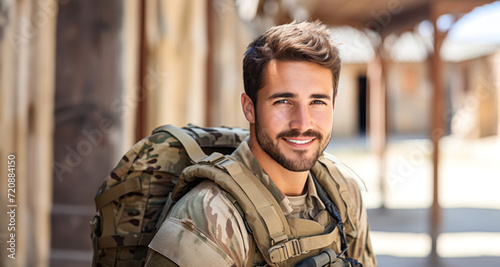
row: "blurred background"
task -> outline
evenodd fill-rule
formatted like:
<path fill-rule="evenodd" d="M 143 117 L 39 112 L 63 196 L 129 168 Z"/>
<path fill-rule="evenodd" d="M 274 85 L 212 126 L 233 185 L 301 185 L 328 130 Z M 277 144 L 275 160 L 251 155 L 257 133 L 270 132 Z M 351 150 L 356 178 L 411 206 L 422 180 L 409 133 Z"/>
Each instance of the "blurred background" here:
<path fill-rule="evenodd" d="M 331 28 L 332 36 L 338 42 L 343 62 L 335 113 L 334 136 L 328 150 L 353 168 L 365 181 L 368 191 L 363 192 L 372 231 L 372 241 L 380 266 L 500 266 L 500 93 L 500 2 L 484 0 L 190 0 L 38 0 L 0 0 L 0 203 L 3 211 L 0 222 L 0 266 L 90 266 L 92 254 L 89 223 L 95 213 L 94 196 L 104 178 L 128 149 L 157 126 L 162 124 L 248 127 L 240 109 L 239 97 L 243 90 L 241 61 L 247 44 L 270 26 L 297 20 L 321 20 Z M 16 260 L 9 259 L 9 229 L 8 157 L 16 156 L 15 205 Z"/>

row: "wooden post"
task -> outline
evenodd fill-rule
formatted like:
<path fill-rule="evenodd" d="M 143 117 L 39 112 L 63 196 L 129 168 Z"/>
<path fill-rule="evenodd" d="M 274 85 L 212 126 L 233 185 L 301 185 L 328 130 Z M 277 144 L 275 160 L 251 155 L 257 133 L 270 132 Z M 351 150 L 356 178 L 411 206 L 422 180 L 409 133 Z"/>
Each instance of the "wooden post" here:
<path fill-rule="evenodd" d="M 439 265 L 439 256 L 437 253 L 437 241 L 441 228 L 441 208 L 439 202 L 439 180 L 440 146 L 439 142 L 447 130 L 445 119 L 445 108 L 446 100 L 444 96 L 443 77 L 443 63 L 440 57 L 441 47 L 446 36 L 447 32 L 440 32 L 437 27 L 437 21 L 440 16 L 445 13 L 454 14 L 459 14 L 469 12 L 474 8 L 478 6 L 493 2 L 493 0 L 465 0 L 461 1 L 445 0 L 438 0 L 436 1 L 431 1 L 430 8 L 430 15 L 434 28 L 434 53 L 431 59 L 431 69 L 433 89 L 432 112 L 431 116 L 432 126 L 430 131 L 430 135 L 434 150 L 432 155 L 433 171 L 433 202 L 431 207 L 430 222 L 431 250 L 431 259 L 434 265 Z"/>
<path fill-rule="evenodd" d="M 433 91 L 432 108 L 432 125 L 430 135 L 433 147 L 432 161 L 433 165 L 433 200 L 431 208 L 430 220 L 431 252 L 431 260 L 437 264 L 439 260 L 439 257 L 437 253 L 437 239 L 440 232 L 441 216 L 441 210 L 439 202 L 439 160 L 440 152 L 439 141 L 445 132 L 444 117 L 444 92 L 442 84 L 442 62 L 440 56 L 441 46 L 445 36 L 445 34 L 440 32 L 437 27 L 437 20 L 441 14 L 440 10 L 433 1 L 431 4 L 431 17 L 434 27 L 434 53 L 431 60 L 431 67 Z"/>
<path fill-rule="evenodd" d="M 207 23 L 206 27 L 207 35 L 207 52 L 206 65 L 207 63 L 206 72 L 206 97 L 205 118 L 204 118 L 206 126 L 215 126 L 214 119 L 215 98 L 214 85 L 215 64 L 214 63 L 214 29 L 215 25 L 214 20 L 214 1 L 210 0 L 207 0 L 207 4 L 206 8 L 207 16 L 206 15 Z"/>
<path fill-rule="evenodd" d="M 131 138 L 125 142 L 125 135 L 132 135 L 125 130 L 136 117 L 128 109 L 141 99 L 130 91 L 137 88 L 137 41 L 138 14 L 138 1 L 107 1 L 92 0 L 88 1 L 61 1 L 57 18 L 57 35 L 55 97 L 53 148 L 54 154 L 52 222 L 52 230 L 50 246 L 51 252 L 50 266 L 90 266 L 92 250 L 89 232 L 89 222 L 95 214 L 95 206 L 93 198 L 104 179 L 123 154 L 130 146 Z M 26 266 L 39 266 L 36 264 L 30 264 Z"/>
<path fill-rule="evenodd" d="M 149 133 L 150 129 L 147 129 L 147 125 L 146 121 L 147 117 L 147 109 L 148 95 L 145 81 L 148 55 L 146 32 L 147 32 L 147 22 L 146 24 L 147 7 L 146 9 L 147 1 L 145 0 L 141 0 L 139 6 L 140 19 L 139 34 L 139 46 L 138 83 L 137 94 L 142 101 L 137 101 L 135 136 L 135 142 L 137 142 Z M 150 1 L 149 4 L 155 4 L 155 2 Z"/>
<path fill-rule="evenodd" d="M 380 46 L 375 49 L 375 57 L 368 65 L 367 69 L 369 104 L 369 137 L 371 149 L 376 153 L 378 160 L 378 173 L 382 198 L 382 207 L 385 207 L 385 199 L 386 183 L 385 179 L 386 167 L 387 126 L 387 112 L 386 89 L 385 82 L 386 78 L 385 71 L 386 73 L 385 66 L 382 54 L 384 47 Z"/>

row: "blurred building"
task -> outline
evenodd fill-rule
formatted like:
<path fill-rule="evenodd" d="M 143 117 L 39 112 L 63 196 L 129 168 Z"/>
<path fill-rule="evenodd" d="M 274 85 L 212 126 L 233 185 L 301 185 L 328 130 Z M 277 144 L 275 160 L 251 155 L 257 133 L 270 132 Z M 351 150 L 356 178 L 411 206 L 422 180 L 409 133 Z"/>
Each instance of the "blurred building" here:
<path fill-rule="evenodd" d="M 17 260 L 7 258 L 8 250 L 0 249 L 1 266 L 89 266 L 91 259 L 90 229 L 88 224 L 95 212 L 93 199 L 100 184 L 124 152 L 158 125 L 171 124 L 180 126 L 190 123 L 206 126 L 221 125 L 247 127 L 238 102 L 243 89 L 241 61 L 247 44 L 269 26 L 295 20 L 320 19 L 332 27 L 332 33 L 339 43 L 343 61 L 335 117 L 334 137 L 367 136 L 382 158 L 387 135 L 409 135 L 428 136 L 437 142 L 443 133 L 470 138 L 498 135 L 500 128 L 500 40 L 478 44 L 445 37 L 468 11 L 494 1 L 407 0 L 348 1 L 344 0 L 240 0 L 150 0 L 132 1 L 66 0 L 22 1 L 0 1 L 0 119 L 1 131 L 0 162 L 6 162 L 9 154 L 16 156 Z M 0 220 L 0 237 L 4 245 L 9 235 L 6 219 Z M 0 183 L 1 206 L 7 206 L 7 182 Z M 438 30 L 438 19 L 449 23 Z M 1 164 L 0 173 L 7 174 L 6 165 Z M 485 9 L 499 7 L 496 2 Z"/>

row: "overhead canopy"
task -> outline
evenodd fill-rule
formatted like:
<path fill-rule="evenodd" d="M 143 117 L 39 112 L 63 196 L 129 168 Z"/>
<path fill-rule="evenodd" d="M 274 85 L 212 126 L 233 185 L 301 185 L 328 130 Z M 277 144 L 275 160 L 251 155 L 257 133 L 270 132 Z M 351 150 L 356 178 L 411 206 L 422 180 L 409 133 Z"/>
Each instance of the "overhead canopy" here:
<path fill-rule="evenodd" d="M 377 32 L 386 33 L 412 26 L 413 24 L 430 17 L 429 12 L 430 0 L 361 0 L 357 1 L 337 0 L 314 0 L 308 5 L 311 18 L 317 18 L 327 24 L 336 25 L 349 25 L 360 28 L 368 28 Z"/>
<path fill-rule="evenodd" d="M 385 35 L 396 32 L 412 29 L 416 23 L 432 18 L 432 12 L 443 14 L 450 13 L 448 14 L 460 15 L 469 11 L 478 6 L 493 2 L 492 0 L 476 0 L 472 1 L 468 0 L 359 0 L 355 1 L 343 0 L 282 0 L 280 4 L 281 14 L 278 23 L 284 22 L 290 19 L 318 19 L 325 23 L 333 26 L 346 25 L 352 26 L 358 28 L 367 28 Z M 271 5 L 265 3 L 273 1 L 259 1 L 264 3 L 260 7 L 261 13 L 268 13 L 265 9 Z M 248 0 L 243 2 L 254 2 Z"/>

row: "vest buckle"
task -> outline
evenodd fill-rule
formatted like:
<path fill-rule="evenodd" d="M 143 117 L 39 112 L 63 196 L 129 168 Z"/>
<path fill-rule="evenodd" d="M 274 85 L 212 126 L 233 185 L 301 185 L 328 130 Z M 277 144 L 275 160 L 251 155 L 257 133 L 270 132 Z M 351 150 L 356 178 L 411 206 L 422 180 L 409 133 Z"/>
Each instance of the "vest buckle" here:
<path fill-rule="evenodd" d="M 199 163 L 204 164 L 212 165 L 222 170 L 226 169 L 222 166 L 225 162 L 229 161 L 223 154 L 216 152 L 215 152 L 210 155 L 203 158 Z"/>
<path fill-rule="evenodd" d="M 301 245 L 298 239 L 293 239 L 286 242 L 278 244 L 270 248 L 269 251 L 270 258 L 273 263 L 285 261 L 289 259 L 290 258 L 295 257 L 308 252 L 302 250 Z"/>

